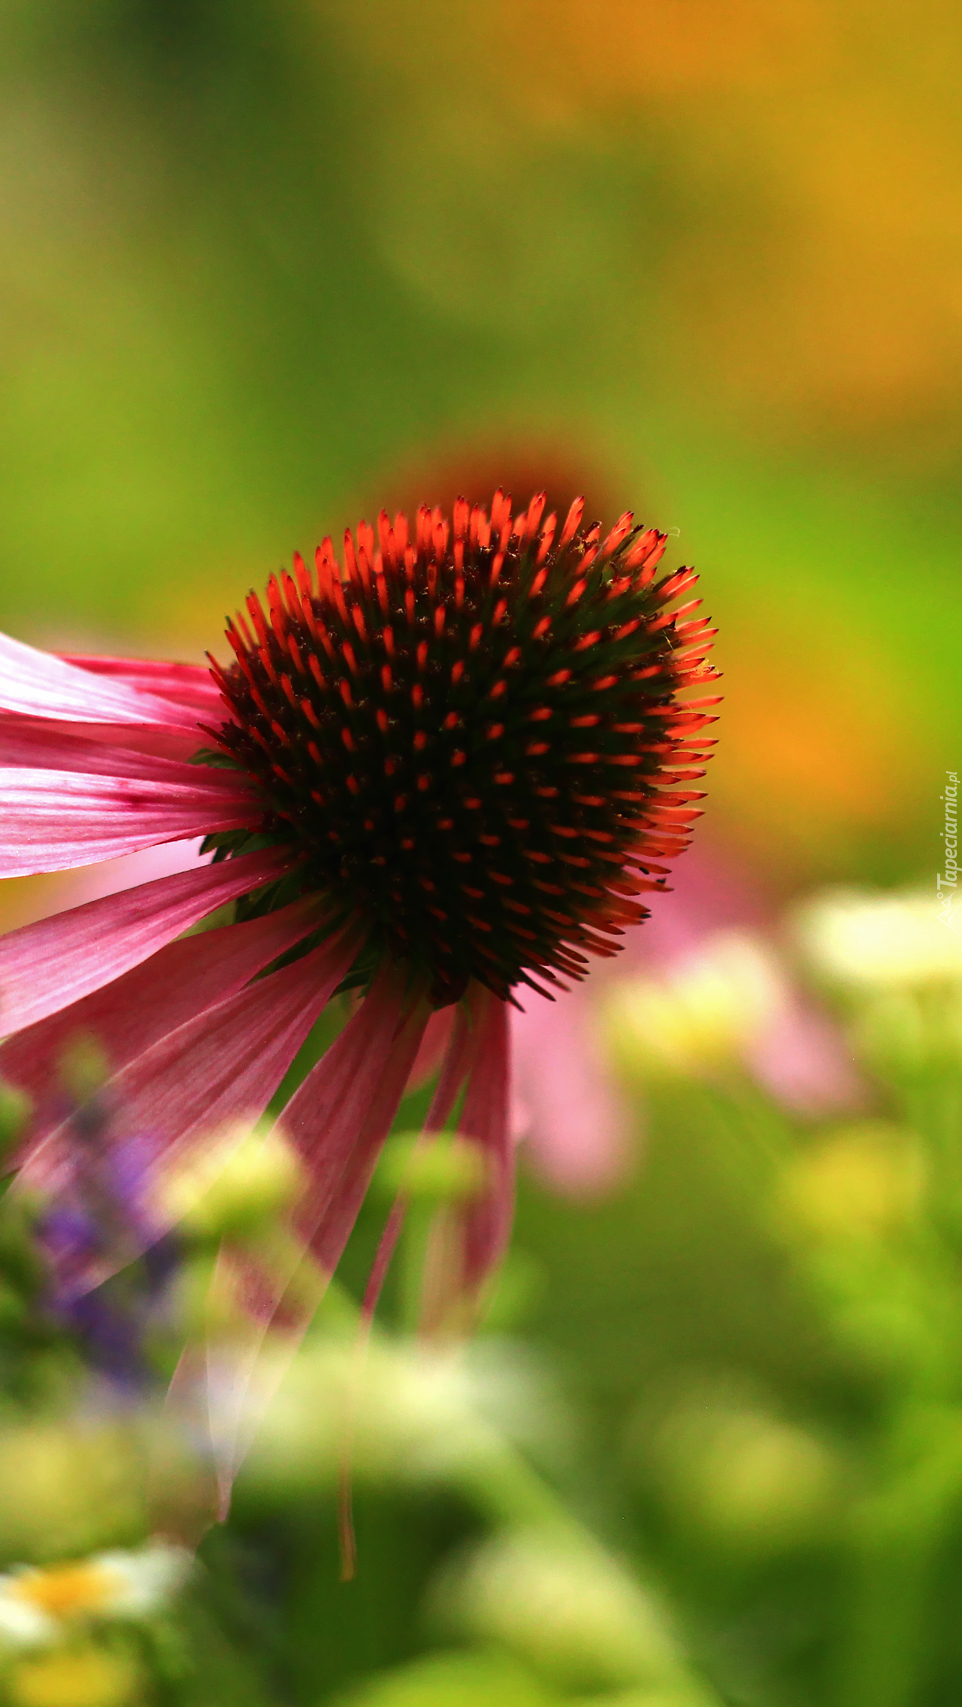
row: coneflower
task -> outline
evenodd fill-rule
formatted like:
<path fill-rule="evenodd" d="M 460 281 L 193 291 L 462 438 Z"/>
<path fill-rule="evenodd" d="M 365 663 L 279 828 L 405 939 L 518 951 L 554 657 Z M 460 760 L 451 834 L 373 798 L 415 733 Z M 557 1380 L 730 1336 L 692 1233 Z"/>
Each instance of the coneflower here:
<path fill-rule="evenodd" d="M 343 566 L 325 540 L 312 574 L 299 556 L 227 628 L 235 660 L 228 668 L 44 655 L 10 640 L 0 641 L 0 781 L 7 810 L 0 840 L 0 875 L 63 869 L 180 838 L 207 835 L 214 861 L 23 928 L 0 942 L 0 1073 L 35 1095 L 38 1117 L 25 1168 L 47 1170 L 66 1133 L 44 1098 L 52 1061 L 73 1033 L 95 1033 L 112 1066 L 107 1093 L 133 1134 L 153 1130 L 175 1154 L 218 1124 L 261 1115 L 326 1002 L 341 987 L 364 992 L 348 1025 L 288 1102 L 280 1120 L 307 1165 L 299 1228 L 326 1271 L 336 1266 L 433 1013 L 457 1004 L 427 1127 L 444 1126 L 463 1095 L 458 1130 L 488 1152 L 487 1190 L 463 1207 L 454 1288 L 470 1296 L 501 1253 L 510 1222 L 513 1175 L 508 1123 L 508 1006 L 525 990 L 551 996 L 586 974 L 589 955 L 611 955 L 690 837 L 712 700 L 681 698 L 715 674 L 705 659 L 713 631 L 695 611 L 694 574 L 686 567 L 656 581 L 666 537 L 623 516 L 609 532 L 583 526 L 579 499 L 560 528 L 539 495 L 518 516 L 499 490 L 490 511 L 458 501 L 452 520 L 422 507 L 411 538 L 403 514 L 346 534 Z M 236 922 L 192 936 L 183 931 L 229 902 Z"/>

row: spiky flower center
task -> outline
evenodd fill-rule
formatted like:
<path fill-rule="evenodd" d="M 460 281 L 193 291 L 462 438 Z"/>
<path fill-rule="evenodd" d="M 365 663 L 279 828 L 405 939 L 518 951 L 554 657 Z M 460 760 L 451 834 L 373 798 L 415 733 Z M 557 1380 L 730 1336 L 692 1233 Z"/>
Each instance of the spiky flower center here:
<path fill-rule="evenodd" d="M 267 585 L 267 613 L 254 593 L 227 632 L 237 663 L 217 675 L 232 716 L 217 732 L 217 741 L 259 784 L 266 799 L 265 832 L 303 852 L 301 883 L 367 923 L 369 946 L 408 960 L 426 974 L 438 1005 L 456 999 L 473 977 L 505 998 L 515 984 L 583 977 L 587 952 L 611 953 L 624 925 L 646 916 L 639 895 L 664 885 L 665 863 L 685 847 L 698 794 L 684 786 L 702 774 L 704 703 L 679 705 L 679 691 L 714 675 L 704 660 L 712 631 L 690 603 L 668 611 L 696 580 L 686 568 L 654 584 L 666 536 L 634 527 L 628 514 L 602 539 L 599 525 L 585 531 L 576 501 L 559 536 L 540 496 L 517 518 L 499 491 L 488 514 L 459 500 L 451 527 L 440 511 L 419 510 L 413 541 L 403 515 L 346 534 L 343 571 L 327 539 L 316 554 L 316 582 L 302 561 Z"/>

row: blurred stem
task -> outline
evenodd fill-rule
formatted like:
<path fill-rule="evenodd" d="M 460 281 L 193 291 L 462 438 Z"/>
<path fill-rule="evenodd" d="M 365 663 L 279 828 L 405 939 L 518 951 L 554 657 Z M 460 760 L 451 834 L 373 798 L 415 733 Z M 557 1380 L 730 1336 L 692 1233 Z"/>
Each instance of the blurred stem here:
<path fill-rule="evenodd" d="M 962 1169 L 962 1075 L 957 1071 L 935 1071 L 915 1076 L 899 1087 L 907 1124 L 923 1140 L 929 1156 L 932 1175 L 930 1197 L 935 1218 L 957 1245 L 962 1221 L 962 1203 L 959 1198 Z"/>
<path fill-rule="evenodd" d="M 398 1327 L 401 1332 L 413 1336 L 418 1333 L 421 1323 L 425 1268 L 430 1233 L 437 1205 L 414 1198 L 408 1205 L 397 1254 L 398 1298 Z"/>
<path fill-rule="evenodd" d="M 962 1489 L 962 1419 L 953 1413 L 926 1420 L 910 1407 L 904 1413 L 897 1433 L 913 1436 L 914 1466 L 895 1476 L 888 1486 L 865 1499 L 855 1510 L 852 1537 L 853 1595 L 848 1642 L 842 1656 L 836 1698 L 839 1707 L 908 1707 L 919 1699 L 929 1647 L 928 1624 L 939 1557 Z M 931 1439 L 933 1422 L 939 1439 Z"/>
<path fill-rule="evenodd" d="M 571 1541 L 598 1545 L 590 1533 L 568 1511 L 561 1500 L 512 1443 L 479 1417 L 475 1424 L 470 1444 L 460 1443 L 456 1463 L 452 1466 L 451 1481 L 480 1514 L 499 1526 L 540 1530 Z M 402 1314 L 411 1306 L 415 1330 L 420 1302 L 423 1249 L 437 1206 L 429 1204 L 412 1205 L 412 1227 L 406 1224 L 403 1237 Z M 332 1280 L 327 1290 L 324 1307 L 326 1322 L 340 1336 L 360 1331 L 360 1307 L 338 1280 Z M 372 1339 L 383 1338 L 376 1324 L 372 1328 Z"/>

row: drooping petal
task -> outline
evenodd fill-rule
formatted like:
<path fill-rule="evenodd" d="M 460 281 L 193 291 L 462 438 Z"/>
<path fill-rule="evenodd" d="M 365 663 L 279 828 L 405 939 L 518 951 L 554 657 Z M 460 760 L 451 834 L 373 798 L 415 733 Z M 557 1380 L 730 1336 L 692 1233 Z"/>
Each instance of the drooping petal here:
<path fill-rule="evenodd" d="M 317 949 L 210 1008 L 159 1041 L 113 1078 L 109 1087 L 116 1100 L 120 1135 L 144 1130 L 158 1132 L 170 1157 L 189 1146 L 192 1139 L 230 1123 L 258 1120 L 318 1016 L 357 956 L 358 940 L 349 928 L 321 944 Z"/>
<path fill-rule="evenodd" d="M 110 1070 L 115 1073 L 171 1032 L 243 987 L 254 975 L 302 939 L 319 923 L 322 909 L 317 899 L 309 898 L 257 919 L 169 942 L 148 959 L 89 994 L 19 1032 L 0 1048 L 0 1076 L 31 1094 L 35 1105 L 34 1136 L 56 1122 L 60 1115 L 45 1116 L 45 1104 L 60 1105 L 53 1070 L 74 1037 L 92 1037 L 104 1053 Z"/>
<path fill-rule="evenodd" d="M 175 1414 L 203 1413 L 198 1419 L 207 1436 L 216 1479 L 218 1520 L 224 1521 L 228 1514 L 233 1483 L 264 1414 L 290 1366 L 325 1290 L 327 1278 L 293 1235 L 266 1253 L 226 1240 L 221 1245 L 210 1284 L 220 1314 L 227 1316 L 227 1332 L 220 1341 L 216 1333 L 186 1346 L 175 1371 L 167 1397 L 167 1408 Z"/>
<path fill-rule="evenodd" d="M 507 1005 L 489 991 L 479 991 L 474 1017 L 477 1029 L 474 1058 L 458 1133 L 478 1144 L 487 1158 L 490 1171 L 489 1185 L 482 1195 L 468 1203 L 464 1210 L 464 1280 L 469 1291 L 475 1289 L 502 1256 L 510 1233 L 513 1211 L 515 1166 L 509 1116 L 510 1066 L 510 1040 Z"/>
<path fill-rule="evenodd" d="M 0 939 L 0 1032 L 9 1035 L 68 1006 L 126 973 L 216 908 L 283 874 L 294 862 L 294 856 L 284 849 L 267 849 L 210 866 L 205 865 L 102 898 L 19 929 Z"/>
<path fill-rule="evenodd" d="M 427 1002 L 410 992 L 405 974 L 386 963 L 364 1002 L 285 1108 L 277 1126 L 296 1145 L 305 1164 L 308 1183 L 295 1211 L 295 1227 L 319 1264 L 318 1285 L 333 1272 L 356 1219 L 375 1164 L 400 1102 L 429 1016 Z M 316 1289 L 300 1287 L 289 1309 L 281 1309 L 302 1253 L 296 1240 L 283 1260 L 267 1268 L 228 1248 L 220 1253 L 216 1277 L 221 1287 L 232 1287 L 246 1324 L 240 1339 L 237 1329 L 225 1357 L 213 1343 L 206 1352 L 208 1427 L 217 1470 L 220 1516 L 226 1515 L 232 1483 L 260 1417 L 297 1348 L 317 1303 Z M 198 1353 L 196 1347 L 187 1351 L 174 1378 L 172 1394 L 190 1396 L 198 1380 Z M 269 1329 L 272 1341 L 269 1366 L 260 1355 Z"/>
<path fill-rule="evenodd" d="M 427 1118 L 426 1127 L 427 1131 L 437 1131 L 445 1125 L 474 1062 L 477 1046 L 477 1031 L 473 1025 L 468 1003 L 461 1001 L 455 1008 L 455 1018 L 442 1064 L 439 1079 Z"/>
<path fill-rule="evenodd" d="M 464 1004 L 460 1003 L 431 1015 L 407 1088 L 417 1088 L 420 1071 L 425 1078 L 424 1063 L 441 1064 L 441 1073 L 419 1143 L 432 1142 L 448 1120 L 471 1065 L 474 1052 L 474 1038 Z M 397 1196 L 380 1240 L 363 1300 L 363 1315 L 368 1319 L 373 1317 L 408 1209 L 408 1198 L 402 1187 Z M 438 1061 L 436 1053 L 440 1041 L 444 1056 Z"/>
<path fill-rule="evenodd" d="M 458 1137 L 479 1146 L 487 1165 L 485 1183 L 479 1195 L 444 1208 L 436 1216 L 427 1253 L 423 1292 L 422 1325 L 429 1331 L 444 1328 L 475 1302 L 479 1288 L 503 1254 L 509 1236 L 513 1211 L 515 1165 L 509 1117 L 509 1071 L 510 1039 L 506 1004 L 483 987 L 472 983 L 463 1001 L 438 1088 L 439 1115 L 446 1116 L 466 1076 L 467 1090 L 458 1128 Z"/>
<path fill-rule="evenodd" d="M 253 794 L 234 773 L 202 767 L 182 767 L 191 773 L 191 780 L 178 783 L 24 768 L 0 768 L 0 796 L 5 810 L 0 836 L 0 877 L 23 876 L 93 863 L 157 843 L 253 825 L 262 812 Z"/>
<path fill-rule="evenodd" d="M 70 665 L 122 686 L 163 698 L 207 716 L 224 717 L 224 708 L 220 692 L 206 667 L 155 659 L 128 659 L 103 656 L 60 654 L 61 659 Z"/>
<path fill-rule="evenodd" d="M 302 1156 L 310 1183 L 298 1208 L 298 1224 L 324 1267 L 333 1271 L 358 1212 L 381 1147 L 389 1131 L 430 1015 L 426 1002 L 410 992 L 405 972 L 386 961 L 364 1002 L 286 1106 L 278 1123 Z"/>
<path fill-rule="evenodd" d="M 100 1092 L 113 1111 L 111 1130 L 113 1144 L 132 1142 L 145 1132 L 154 1135 L 158 1148 L 153 1219 L 159 1233 L 165 1230 L 163 1180 L 177 1175 L 193 1151 L 195 1143 L 229 1126 L 256 1123 L 318 1016 L 357 955 L 359 942 L 350 926 L 303 957 L 196 1015 L 155 1043 L 108 1080 Z M 54 1192 L 65 1165 L 64 1150 L 70 1135 L 67 1121 L 30 1150 L 20 1167 L 19 1184 Z M 91 1288 L 107 1278 L 107 1271 L 90 1275 Z"/>
<path fill-rule="evenodd" d="M 0 634 L 0 708 L 54 719 L 103 721 L 139 724 L 181 725 L 194 721 L 183 707 L 153 693 L 145 693 L 132 686 L 100 676 L 6 636 Z"/>
<path fill-rule="evenodd" d="M 433 1013 L 428 1022 L 411 1074 L 407 1090 L 413 1092 L 428 1082 L 440 1067 L 447 1051 L 455 1021 L 457 1005 L 450 1005 Z"/>
<path fill-rule="evenodd" d="M 203 837 L 157 844 L 152 847 L 93 865 L 74 869 L 70 874 L 60 874 L 55 888 L 62 898 L 59 908 L 50 910 L 61 910 L 123 891 L 160 878 L 174 875 L 211 862 L 211 853 L 202 853 Z"/>

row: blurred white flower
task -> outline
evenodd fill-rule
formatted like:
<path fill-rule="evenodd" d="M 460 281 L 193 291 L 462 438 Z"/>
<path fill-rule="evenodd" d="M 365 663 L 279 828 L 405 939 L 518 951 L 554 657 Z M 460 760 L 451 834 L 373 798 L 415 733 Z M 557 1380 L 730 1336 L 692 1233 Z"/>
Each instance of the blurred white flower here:
<path fill-rule="evenodd" d="M 822 979 L 857 992 L 892 991 L 962 983 L 962 935 L 945 927 L 932 895 L 912 891 L 884 892 L 839 888 L 821 893 L 800 907 L 795 916 L 796 940 L 806 964 Z"/>
<path fill-rule="evenodd" d="M 508 1649 L 545 1674 L 575 1686 L 614 1686 L 638 1682 L 663 1683 L 683 1676 L 683 1665 L 666 1620 L 652 1599 L 602 1550 L 585 1541 L 535 1532 L 498 1536 L 482 1544 L 443 1573 L 433 1593 L 436 1614 L 471 1637 Z"/>
<path fill-rule="evenodd" d="M 9 1591 L 6 1585 L 12 1578 L 0 1578 L 0 1642 L 5 1646 L 15 1648 L 37 1646 L 56 1639 L 58 1628 L 54 1619 L 38 1605 Z"/>
<path fill-rule="evenodd" d="M 13 1649 L 52 1645 L 62 1640 L 73 1625 L 91 1621 L 120 1621 L 144 1619 L 165 1605 L 185 1582 L 192 1566 L 192 1555 L 182 1547 L 157 1541 L 136 1550 L 110 1550 L 83 1559 L 46 1567 L 20 1566 L 0 1576 L 0 1642 Z"/>
<path fill-rule="evenodd" d="M 411 1481 L 457 1480 L 500 1451 L 505 1438 L 537 1440 L 546 1406 L 539 1373 L 501 1352 L 485 1355 L 484 1348 L 446 1347 L 388 1342 L 376 1337 L 363 1350 L 353 1334 L 342 1338 L 309 1338 L 266 1413 L 246 1471 L 255 1482 L 325 1482 L 338 1477 L 348 1439 L 354 1473 L 360 1479 Z M 549 1437 L 547 1449 L 557 1448 L 557 1440 Z"/>
<path fill-rule="evenodd" d="M 248 1235 L 282 1214 L 294 1204 L 305 1183 L 300 1159 L 280 1129 L 241 1120 L 208 1135 L 185 1156 L 176 1156 L 167 1167 L 157 1167 L 154 1189 L 158 1211 L 165 1223 L 177 1224 L 186 1235 L 211 1239 Z"/>

